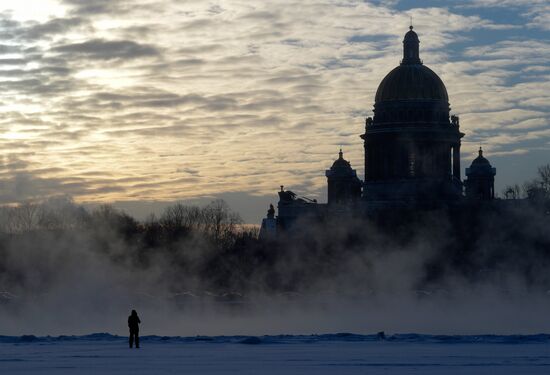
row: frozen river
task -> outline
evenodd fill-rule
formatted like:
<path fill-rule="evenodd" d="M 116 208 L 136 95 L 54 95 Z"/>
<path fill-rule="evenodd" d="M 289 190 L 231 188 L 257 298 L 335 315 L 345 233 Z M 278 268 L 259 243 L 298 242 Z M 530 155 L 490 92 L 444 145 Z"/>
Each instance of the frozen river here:
<path fill-rule="evenodd" d="M 167 337 L 150 336 L 142 338 L 142 347 L 138 350 L 128 350 L 126 338 L 104 334 L 96 334 L 85 336 L 38 337 L 30 336 L 0 336 L 0 373 L 8 374 L 198 374 L 430 374 L 550 374 L 550 335 L 516 336 L 460 336 L 392 335 L 382 340 L 375 335 L 338 334 L 334 335 L 288 336 Z"/>

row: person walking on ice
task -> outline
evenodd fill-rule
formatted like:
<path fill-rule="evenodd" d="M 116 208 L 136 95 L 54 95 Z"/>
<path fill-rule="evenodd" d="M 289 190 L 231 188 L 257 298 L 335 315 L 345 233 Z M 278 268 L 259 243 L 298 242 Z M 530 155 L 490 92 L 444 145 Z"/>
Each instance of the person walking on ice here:
<path fill-rule="evenodd" d="M 134 339 L 135 341 L 136 348 L 139 348 L 139 325 L 141 322 L 137 314 L 136 310 L 132 310 L 131 314 L 128 318 L 128 325 L 130 333 L 129 340 L 129 347 L 131 348 L 133 347 Z"/>

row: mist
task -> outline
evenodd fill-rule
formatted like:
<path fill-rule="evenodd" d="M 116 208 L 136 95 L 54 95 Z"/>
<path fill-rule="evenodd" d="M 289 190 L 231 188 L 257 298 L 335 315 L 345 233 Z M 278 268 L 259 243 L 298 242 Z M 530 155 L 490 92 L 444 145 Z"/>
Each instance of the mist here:
<path fill-rule="evenodd" d="M 307 334 L 337 332 L 372 333 L 377 331 L 446 334 L 521 334 L 549 332 L 550 282 L 550 241 L 548 209 L 544 206 L 527 200 L 511 200 L 497 207 L 478 205 L 458 211 L 452 209 L 426 212 L 395 212 L 381 220 L 368 220 L 350 216 L 321 221 L 304 220 L 292 231 L 273 240 L 259 240 L 256 229 L 240 225 L 239 217 L 221 200 L 202 207 L 178 205 L 168 207 L 161 216 L 139 221 L 107 205 L 90 211 L 65 198 L 56 198 L 43 203 L 4 207 L 0 213 L 0 333 L 6 335 L 75 335 L 96 332 L 127 333 L 126 319 L 131 309 L 137 309 L 142 320 L 142 335 L 176 336 L 217 335 Z"/>

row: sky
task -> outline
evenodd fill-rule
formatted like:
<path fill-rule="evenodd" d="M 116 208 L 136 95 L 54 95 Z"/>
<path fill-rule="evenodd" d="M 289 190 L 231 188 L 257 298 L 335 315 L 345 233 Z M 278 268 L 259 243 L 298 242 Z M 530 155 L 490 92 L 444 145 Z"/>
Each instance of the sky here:
<path fill-rule="evenodd" d="M 550 161 L 550 3 L 545 0 L 470 0 L 458 1 L 248 0 L 7 0 L 0 3 L 0 205 L 39 200 L 64 194 L 83 204 L 113 203 L 139 217 L 177 201 L 201 203 L 221 196 L 250 223 L 258 223 L 270 202 L 276 203 L 280 185 L 308 197 L 326 201 L 326 171 L 337 157 L 340 146 L 360 176 L 364 173 L 362 140 L 365 117 L 371 115 L 377 85 L 401 59 L 403 38 L 411 19 L 421 41 L 421 59 L 445 81 L 453 113 L 459 115 L 463 133 L 462 166 L 466 168 L 476 156 L 479 145 L 497 170 L 496 189 L 534 177 L 537 167 Z"/>

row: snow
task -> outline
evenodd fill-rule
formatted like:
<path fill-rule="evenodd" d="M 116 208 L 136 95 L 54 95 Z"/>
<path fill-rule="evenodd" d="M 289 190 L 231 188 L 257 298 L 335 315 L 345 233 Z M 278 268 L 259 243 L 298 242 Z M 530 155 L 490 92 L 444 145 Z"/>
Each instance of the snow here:
<path fill-rule="evenodd" d="M 483 335 L 477 336 L 391 335 L 382 340 L 375 335 L 335 334 L 331 335 L 269 336 L 164 337 L 156 336 L 142 336 L 142 348 L 129 350 L 126 337 L 99 333 L 83 336 L 38 337 L 32 336 L 0 336 L 0 373 L 5 374 L 169 374 L 177 373 L 194 374 L 366 374 L 523 374 L 550 374 L 550 335 L 508 336 Z"/>

